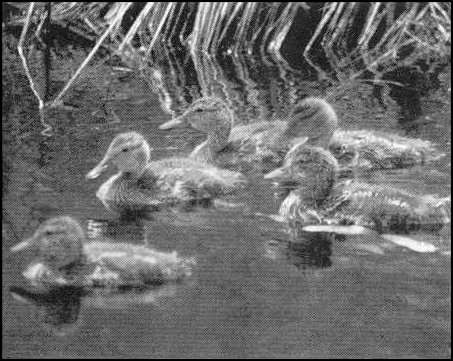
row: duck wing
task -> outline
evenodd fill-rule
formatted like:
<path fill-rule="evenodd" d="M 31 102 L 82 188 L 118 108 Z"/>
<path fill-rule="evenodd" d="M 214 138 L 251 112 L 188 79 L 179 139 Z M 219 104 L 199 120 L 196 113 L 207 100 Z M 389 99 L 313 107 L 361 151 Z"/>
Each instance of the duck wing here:
<path fill-rule="evenodd" d="M 191 274 L 194 263 L 194 259 L 184 259 L 178 256 L 176 252 L 169 253 L 159 252 L 151 249 L 144 246 L 121 243 L 94 242 L 84 245 L 84 249 L 88 262 L 96 266 L 93 272 L 86 278 L 88 282 L 98 286 L 122 286 L 135 285 L 158 284 L 171 280 L 177 280 L 182 278 Z"/>
<path fill-rule="evenodd" d="M 262 122 L 234 127 L 231 131 L 229 138 L 229 147 L 234 147 L 237 151 L 244 152 L 255 152 L 257 146 L 264 144 L 275 145 L 275 138 L 281 135 L 281 134 L 286 128 L 286 122 L 277 120 L 270 122 Z"/>
<path fill-rule="evenodd" d="M 375 186 L 350 180 L 338 184 L 332 191 L 330 196 L 324 203 L 323 216 L 327 219 L 331 219 L 334 223 L 347 225 L 354 224 L 370 228 L 382 233 L 409 233 L 420 230 L 438 230 L 449 221 L 445 203 L 434 197 L 422 196 L 417 196 L 397 188 Z"/>
<path fill-rule="evenodd" d="M 346 158 L 353 153 L 358 156 L 357 163 L 358 167 L 386 169 L 400 168 L 437 161 L 446 154 L 439 151 L 430 141 L 405 137 L 381 132 L 365 130 L 343 131 L 334 132 L 330 146 L 330 148 L 338 159 Z"/>
<path fill-rule="evenodd" d="M 236 142 L 242 143 L 253 137 L 255 135 L 263 132 L 268 131 L 276 127 L 280 122 L 285 123 L 281 121 L 274 121 L 270 122 L 262 121 L 260 122 L 256 122 L 251 124 L 241 125 L 236 126 L 232 128 L 229 137 L 229 142 L 233 143 Z"/>
<path fill-rule="evenodd" d="M 125 175 L 120 173 L 114 176 L 100 187 L 97 193 L 97 195 L 108 209 L 119 211 L 130 211 L 145 208 L 156 210 L 167 203 L 165 199 L 157 199 L 154 195 L 159 193 L 158 178 L 152 171 L 146 170 L 139 179 Z"/>
<path fill-rule="evenodd" d="M 221 195 L 228 194 L 240 188 L 246 184 L 245 178 L 241 173 L 227 170 L 219 169 L 210 165 L 199 163 L 193 160 L 184 158 L 179 159 L 165 160 L 150 163 L 150 172 L 143 176 L 151 179 L 149 191 L 153 193 L 156 199 L 160 199 L 186 201 L 208 199 Z"/>
<path fill-rule="evenodd" d="M 171 157 L 162 159 L 150 162 L 147 167 L 147 170 L 150 171 L 156 175 L 159 175 L 165 172 L 169 169 L 177 169 L 182 168 L 184 169 L 203 168 L 205 165 L 193 159 L 185 157 Z"/>

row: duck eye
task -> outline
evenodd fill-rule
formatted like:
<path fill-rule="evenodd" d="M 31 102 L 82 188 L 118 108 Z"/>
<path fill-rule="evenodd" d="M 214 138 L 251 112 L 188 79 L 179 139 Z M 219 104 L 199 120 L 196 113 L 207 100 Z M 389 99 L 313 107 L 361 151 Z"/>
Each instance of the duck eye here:
<path fill-rule="evenodd" d="M 197 113 L 203 112 L 203 109 L 199 109 L 201 108 L 197 109 L 196 110 Z"/>
<path fill-rule="evenodd" d="M 128 152 L 129 150 L 129 148 L 124 148 L 123 147 L 122 152 Z"/>

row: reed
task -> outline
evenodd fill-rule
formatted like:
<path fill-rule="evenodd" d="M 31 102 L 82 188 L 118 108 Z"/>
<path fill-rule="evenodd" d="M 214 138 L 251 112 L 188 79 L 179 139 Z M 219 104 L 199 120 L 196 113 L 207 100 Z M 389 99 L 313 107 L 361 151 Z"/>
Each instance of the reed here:
<path fill-rule="evenodd" d="M 304 50 L 304 54 L 309 62 L 319 68 L 311 59 L 313 51 L 313 44 L 318 42 L 326 53 L 331 67 L 335 72 L 338 78 L 356 79 L 362 77 L 366 71 L 372 72 L 376 79 L 381 79 L 385 73 L 404 66 L 414 66 L 418 61 L 444 57 L 449 58 L 451 42 L 451 3 L 396 3 L 388 2 L 386 3 L 326 3 L 323 10 L 324 14 L 316 29 L 315 33 Z"/>
<path fill-rule="evenodd" d="M 337 81 L 366 78 L 371 72 L 376 80 L 382 79 L 384 74 L 399 67 L 416 65 L 419 60 L 450 58 L 451 34 L 451 2 L 406 3 L 386 2 L 363 3 L 327 2 L 323 4 L 321 17 L 311 3 L 251 2 L 196 3 L 162 2 L 135 3 L 131 2 L 78 2 L 52 3 L 52 22 L 63 25 L 87 39 L 95 41 L 93 49 L 68 83 L 50 104 L 57 104 L 100 48 L 107 48 L 109 54 L 120 54 L 124 60 L 146 68 L 153 59 L 153 51 L 157 44 L 184 48 L 194 57 L 199 57 L 200 53 L 210 58 L 222 52 L 236 57 L 240 54 L 259 54 L 265 59 L 268 54 L 277 61 L 285 62 L 281 49 L 294 21 L 310 18 L 302 14 L 311 14 L 317 20 L 306 23 L 306 31 L 314 33 L 300 48 L 309 64 L 315 68 L 327 78 Z M 45 3 L 29 3 L 21 15 L 13 18 L 11 22 L 24 25 L 19 47 L 19 52 L 32 87 L 41 107 L 45 105 L 28 70 L 25 51 L 34 39 L 39 39 L 45 22 Z M 319 62 L 321 53 L 328 64 Z"/>

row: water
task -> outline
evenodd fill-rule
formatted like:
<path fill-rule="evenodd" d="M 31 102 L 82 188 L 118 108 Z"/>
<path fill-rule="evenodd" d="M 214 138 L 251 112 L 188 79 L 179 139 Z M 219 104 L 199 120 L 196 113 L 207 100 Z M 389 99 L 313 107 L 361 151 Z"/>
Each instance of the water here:
<path fill-rule="evenodd" d="M 51 137 L 43 136 L 33 100 L 24 82 L 21 99 L 5 115 L 10 124 L 3 136 L 3 326 L 3 357 L 191 357 L 264 357 L 428 357 L 445 358 L 450 356 L 451 320 L 450 236 L 448 228 L 439 234 L 423 234 L 414 236 L 436 244 L 441 251 L 430 254 L 415 253 L 375 238 L 351 237 L 342 242 L 329 243 L 329 239 L 314 240 L 312 252 L 285 243 L 286 235 L 278 223 L 232 210 L 206 208 L 187 213 L 168 213 L 145 220 L 118 220 L 104 208 L 94 194 L 106 177 L 96 181 L 88 181 L 83 177 L 101 158 L 111 140 L 118 132 L 134 130 L 144 134 L 154 149 L 155 158 L 188 153 L 204 136 L 193 131 L 162 133 L 156 127 L 170 118 L 161 108 L 157 97 L 136 76 L 114 89 L 116 93 L 107 110 L 93 112 L 92 88 L 85 90 L 79 112 L 56 111 L 50 118 L 55 131 Z M 83 295 L 74 290 L 55 295 L 51 299 L 18 297 L 18 287 L 27 287 L 21 273 L 30 260 L 31 254 L 12 255 L 8 249 L 20 240 L 32 234 L 41 221 L 55 215 L 71 215 L 80 221 L 90 237 L 137 243 L 145 242 L 157 250 L 168 251 L 177 250 L 180 255 L 198 259 L 195 274 L 189 280 L 137 293 Z M 396 123 L 369 121 L 352 116 L 342 126 L 390 130 L 435 141 L 449 154 L 440 164 L 368 175 L 368 181 L 380 184 L 391 184 L 422 193 L 450 194 L 449 162 L 450 158 L 449 116 L 445 115 L 432 122 L 412 123 L 410 130 Z M 233 101 L 245 119 L 284 112 L 279 102 L 285 95 L 285 76 L 291 75 L 293 84 L 288 88 L 297 99 L 297 91 L 316 94 L 316 84 L 300 82 L 295 74 L 274 65 L 274 74 L 258 83 L 239 82 L 225 74 L 225 87 L 239 96 Z M 255 173 L 249 175 L 252 184 L 243 192 L 229 200 L 249 203 L 254 212 L 276 213 L 279 205 L 269 182 Z M 274 99 L 258 109 L 246 105 L 257 99 Z M 244 89 L 249 90 L 248 97 L 239 98 Z M 220 88 L 212 81 L 212 89 Z"/>

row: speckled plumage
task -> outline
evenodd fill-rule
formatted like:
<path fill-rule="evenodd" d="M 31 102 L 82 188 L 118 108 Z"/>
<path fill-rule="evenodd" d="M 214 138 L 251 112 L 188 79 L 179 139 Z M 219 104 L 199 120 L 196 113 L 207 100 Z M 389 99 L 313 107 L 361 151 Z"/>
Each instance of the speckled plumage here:
<path fill-rule="evenodd" d="M 207 140 L 195 148 L 190 157 L 209 164 L 213 163 L 223 166 L 233 166 L 239 164 L 266 164 L 266 168 L 278 166 L 284 158 L 287 149 L 306 137 L 323 144 L 327 144 L 337 123 L 336 115 L 331 108 L 324 108 L 324 100 L 316 98 L 308 98 L 301 101 L 292 112 L 287 121 L 277 120 L 269 122 L 263 121 L 250 124 L 233 126 L 233 116 L 226 103 L 216 97 L 206 97 L 197 100 L 179 117 L 161 125 L 159 129 L 169 129 L 189 123 L 193 128 L 207 133 Z M 318 124 L 314 125 L 317 121 L 326 122 L 321 130 Z M 316 119 L 316 122 L 307 121 L 307 119 Z"/>
<path fill-rule="evenodd" d="M 176 252 L 168 253 L 159 252 L 143 246 L 124 243 L 95 242 L 85 243 L 85 235 L 78 222 L 69 217 L 57 217 L 48 220 L 40 225 L 32 237 L 12 248 L 12 252 L 27 249 L 34 250 L 35 259 L 24 272 L 24 276 L 34 285 L 48 288 L 66 286 L 89 287 L 105 287 L 109 288 L 128 287 L 132 286 L 137 287 L 159 284 L 167 281 L 178 280 L 191 274 L 192 268 L 195 263 L 194 259 L 185 259 L 178 256 Z"/>
<path fill-rule="evenodd" d="M 397 188 L 377 186 L 368 184 L 354 180 L 337 181 L 338 164 L 335 158 L 326 150 L 319 148 L 300 145 L 289 151 L 283 166 L 268 174 L 264 178 L 298 181 L 298 185 L 283 202 L 280 208 L 280 215 L 292 226 L 301 227 L 311 224 L 357 225 L 369 228 L 382 233 L 409 233 L 420 229 L 437 230 L 450 221 L 445 203 L 447 199 L 442 199 L 431 196 L 418 196 Z"/>
<path fill-rule="evenodd" d="M 430 141 L 404 137 L 387 133 L 365 130 L 360 130 L 350 131 L 338 130 L 333 135 L 330 145 L 330 149 L 341 162 L 343 158 L 353 157 L 357 152 L 356 162 L 355 167 L 363 169 L 394 169 L 420 165 L 438 160 L 446 154 L 436 149 Z"/>
<path fill-rule="evenodd" d="M 304 99 L 295 106 L 287 120 L 262 121 L 250 124 L 233 126 L 233 116 L 227 105 L 216 97 L 205 97 L 197 100 L 179 117 L 161 125 L 161 129 L 169 129 L 186 123 L 207 134 L 208 139 L 194 150 L 190 156 L 202 162 L 220 164 L 227 167 L 238 163 L 265 164 L 264 169 L 271 169 L 280 166 L 288 149 L 306 138 L 306 145 L 329 148 L 343 166 L 365 169 L 389 169 L 406 167 L 438 160 L 444 156 L 430 141 L 408 138 L 369 130 L 347 131 L 338 129 L 338 121 L 336 113 L 332 106 L 323 99 L 312 97 Z"/>
<path fill-rule="evenodd" d="M 91 171 L 87 174 L 87 178 L 96 178 L 112 163 L 118 167 L 119 173 L 113 176 L 98 189 L 97 196 L 108 209 L 120 212 L 134 211 L 143 209 L 156 210 L 162 207 L 208 201 L 213 198 L 233 192 L 245 184 L 245 179 L 240 173 L 219 169 L 211 165 L 203 164 L 192 159 L 175 157 L 149 162 L 150 154 L 149 147 L 145 139 L 139 133 L 131 132 L 118 135 L 112 142 L 103 160 Z"/>

